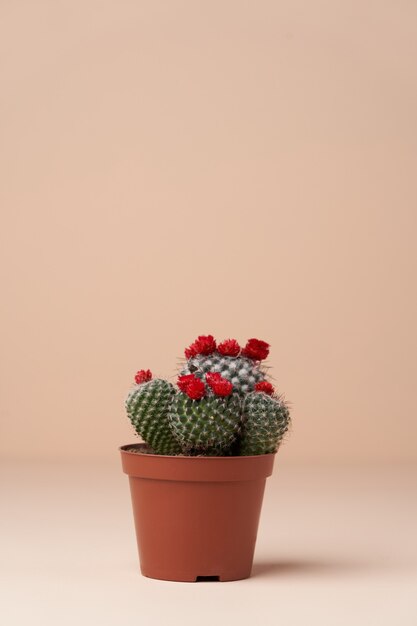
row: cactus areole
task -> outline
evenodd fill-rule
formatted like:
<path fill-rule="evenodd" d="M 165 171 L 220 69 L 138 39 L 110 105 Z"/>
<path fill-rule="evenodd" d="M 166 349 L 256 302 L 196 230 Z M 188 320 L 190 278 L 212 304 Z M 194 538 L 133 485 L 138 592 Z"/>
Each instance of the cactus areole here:
<path fill-rule="evenodd" d="M 242 348 L 235 339 L 227 339 L 219 343 L 210 335 L 200 335 L 185 351 L 185 359 L 174 384 L 161 378 L 154 378 L 149 368 L 140 370 L 134 376 L 135 384 L 128 394 L 126 401 L 127 416 L 144 443 L 121 446 L 123 471 L 129 476 L 142 575 L 152 578 L 181 581 L 212 580 L 233 580 L 250 577 L 258 524 L 266 478 L 271 474 L 275 455 L 290 425 L 290 416 L 287 403 L 270 382 L 264 362 L 269 353 L 269 344 L 253 337 Z"/>

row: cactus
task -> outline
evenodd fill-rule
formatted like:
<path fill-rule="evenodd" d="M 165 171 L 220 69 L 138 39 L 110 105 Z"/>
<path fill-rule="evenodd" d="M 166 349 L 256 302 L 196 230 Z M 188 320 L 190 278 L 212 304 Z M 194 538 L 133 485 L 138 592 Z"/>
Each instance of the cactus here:
<path fill-rule="evenodd" d="M 206 373 L 211 372 L 220 373 L 222 377 L 230 381 L 233 385 L 234 392 L 244 394 L 254 390 L 256 383 L 266 380 L 266 375 L 260 368 L 260 364 L 243 356 L 224 356 L 220 354 L 212 354 L 208 355 L 198 355 L 189 359 L 186 365 L 181 372 L 182 375 L 193 373 L 198 377 L 204 380 Z"/>
<path fill-rule="evenodd" d="M 150 370 L 141 370 L 135 375 L 136 386 L 130 393 L 126 402 L 127 413 L 136 430 L 149 445 L 155 454 L 184 455 L 227 456 L 268 454 L 276 451 L 289 425 L 290 419 L 288 407 L 282 398 L 276 393 L 260 363 L 268 356 L 269 346 L 266 342 L 250 338 L 243 350 L 234 339 L 227 340 L 218 345 L 212 336 L 200 336 L 185 351 L 187 362 L 180 372 L 176 389 L 170 382 L 160 379 L 153 379 Z"/>
<path fill-rule="evenodd" d="M 289 425 L 289 411 L 285 402 L 280 398 L 274 398 L 264 393 L 252 392 L 247 395 L 244 402 L 243 413 L 244 428 L 240 441 L 240 445 L 239 454 L 245 456 L 251 455 L 268 454 L 276 451 Z"/>
<path fill-rule="evenodd" d="M 126 408 L 128 416 L 137 432 L 151 447 L 156 454 L 171 455 L 180 454 L 181 448 L 171 432 L 168 422 L 168 414 L 175 392 L 174 386 L 167 381 L 160 379 L 155 379 L 136 386 L 129 394 L 126 401 Z"/>
<path fill-rule="evenodd" d="M 168 417 L 171 429 L 176 439 L 180 442 L 183 449 L 189 453 L 211 455 L 220 455 L 229 448 L 238 435 L 241 425 L 241 400 L 236 394 L 225 397 L 210 395 L 194 401 L 185 393 L 179 392 L 174 398 Z"/>

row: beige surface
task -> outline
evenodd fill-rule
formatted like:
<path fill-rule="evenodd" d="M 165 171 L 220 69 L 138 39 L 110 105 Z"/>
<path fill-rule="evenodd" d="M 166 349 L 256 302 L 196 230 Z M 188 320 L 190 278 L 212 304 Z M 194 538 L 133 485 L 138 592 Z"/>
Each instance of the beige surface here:
<path fill-rule="evenodd" d="M 252 579 L 230 583 L 171 583 L 145 579 L 139 574 L 127 479 L 115 458 L 113 465 L 76 467 L 41 464 L 23 467 L 12 464 L 2 468 L 2 502 L 8 500 L 1 517 L 0 602 L 0 621 L 7 626 L 92 625 L 184 624 L 188 626 L 216 624 L 262 624 L 356 626 L 415 626 L 417 619 L 417 575 L 416 504 L 417 472 L 404 469 L 375 468 L 371 470 L 295 468 L 278 463 L 267 486 Z"/>
<path fill-rule="evenodd" d="M 417 3 L 402 0 L 396 2 L 259 0 L 169 1 L 24 0 L 0 3 L 0 47 L 2 96 L 0 157 L 2 222 L 1 235 L 1 454 L 10 458 L 111 458 L 115 445 L 131 440 L 131 430 L 124 416 L 123 400 L 134 372 L 144 366 L 165 377 L 175 374 L 176 358 L 197 334 L 213 332 L 218 338 L 258 336 L 272 342 L 271 364 L 280 390 L 293 402 L 295 426 L 291 445 L 284 451 L 288 462 L 382 462 L 416 460 L 416 311 L 415 268 L 417 108 Z"/>

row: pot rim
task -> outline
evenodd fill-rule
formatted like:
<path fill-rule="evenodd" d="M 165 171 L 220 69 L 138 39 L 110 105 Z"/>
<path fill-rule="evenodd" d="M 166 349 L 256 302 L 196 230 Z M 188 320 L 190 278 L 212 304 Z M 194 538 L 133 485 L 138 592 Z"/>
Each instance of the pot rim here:
<path fill-rule="evenodd" d="M 126 447 L 139 447 L 147 445 L 143 444 L 129 444 L 119 447 L 123 471 L 131 477 L 171 481 L 202 482 L 225 482 L 263 480 L 272 474 L 276 452 L 264 455 L 219 457 L 201 456 L 141 454 L 128 451 Z"/>
<path fill-rule="evenodd" d="M 208 460 L 215 461 L 221 459 L 227 460 L 238 459 L 247 459 L 251 458 L 256 459 L 274 456 L 278 453 L 276 452 L 259 455 L 217 456 L 206 456 L 204 455 L 194 456 L 182 454 L 174 455 L 168 455 L 148 453 L 142 456 L 155 458 L 168 459 L 183 459 Z M 138 448 L 146 446 L 148 444 L 140 442 L 141 443 L 127 444 L 118 447 L 118 450 L 124 454 L 138 456 L 138 454 L 127 449 L 128 448 Z"/>

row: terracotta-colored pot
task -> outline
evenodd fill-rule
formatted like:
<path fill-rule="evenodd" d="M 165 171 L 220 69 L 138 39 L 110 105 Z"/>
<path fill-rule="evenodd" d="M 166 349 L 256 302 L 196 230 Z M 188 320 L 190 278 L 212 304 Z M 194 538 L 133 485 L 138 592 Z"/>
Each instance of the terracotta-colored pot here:
<path fill-rule="evenodd" d="M 233 457 L 196 457 L 143 454 L 127 451 L 134 447 L 140 449 L 144 444 L 125 445 L 120 448 L 123 470 L 129 477 L 141 571 L 143 575 L 152 578 L 176 581 L 194 581 L 207 579 L 226 581 L 242 579 L 250 576 L 266 479 L 272 472 L 275 454 Z"/>

